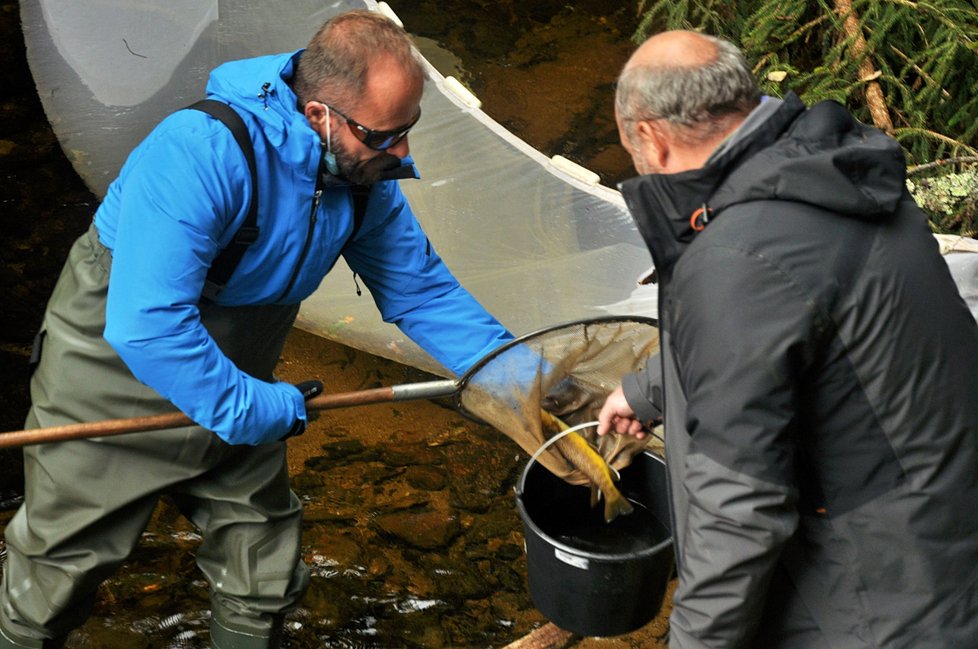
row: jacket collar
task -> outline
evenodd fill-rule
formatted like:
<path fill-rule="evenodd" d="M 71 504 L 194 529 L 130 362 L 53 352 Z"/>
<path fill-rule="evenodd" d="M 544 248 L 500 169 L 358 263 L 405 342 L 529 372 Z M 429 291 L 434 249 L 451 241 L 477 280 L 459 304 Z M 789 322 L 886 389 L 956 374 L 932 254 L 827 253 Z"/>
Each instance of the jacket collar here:
<path fill-rule="evenodd" d="M 400 165 L 392 168 L 385 171 L 377 181 L 381 182 L 394 180 L 419 179 L 420 175 L 412 157 L 409 155 L 402 159 Z M 344 177 L 336 176 L 325 170 L 324 165 L 321 165 L 320 176 L 320 182 L 326 188 L 338 186 L 353 186 L 353 183 Z"/>
<path fill-rule="evenodd" d="M 686 248 L 710 219 L 716 218 L 726 205 L 713 201 L 716 191 L 733 171 L 746 159 L 775 142 L 805 109 L 803 102 L 793 93 L 789 93 L 782 104 L 759 127 L 755 127 L 743 137 L 733 134 L 701 168 L 675 174 L 651 174 L 626 180 L 620 186 L 621 193 L 652 256 L 659 278 L 663 281 L 667 281 L 676 262 Z"/>

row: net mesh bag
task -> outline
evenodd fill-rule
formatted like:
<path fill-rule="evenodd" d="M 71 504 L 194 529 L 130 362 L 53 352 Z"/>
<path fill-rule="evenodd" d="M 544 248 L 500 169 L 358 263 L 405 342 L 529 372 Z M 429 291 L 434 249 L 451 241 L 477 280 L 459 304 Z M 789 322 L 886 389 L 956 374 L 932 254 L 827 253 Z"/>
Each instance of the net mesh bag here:
<path fill-rule="evenodd" d="M 634 317 L 622 318 L 603 318 L 558 325 L 521 337 L 498 349 L 475 365 L 462 379 L 456 397 L 457 405 L 464 413 L 481 420 L 505 434 L 532 456 L 559 430 L 545 423 L 543 408 L 571 427 L 595 420 L 608 394 L 619 385 L 623 376 L 643 369 L 659 349 L 659 334 L 655 319 Z M 633 457 L 644 450 L 650 437 L 640 440 L 632 436 L 612 434 L 599 437 L 593 425 L 574 434 L 582 434 L 612 468 L 619 470 L 629 465 Z M 571 484 L 586 484 L 590 480 L 572 461 L 560 439 L 550 446 L 536 459 L 553 473 Z"/>

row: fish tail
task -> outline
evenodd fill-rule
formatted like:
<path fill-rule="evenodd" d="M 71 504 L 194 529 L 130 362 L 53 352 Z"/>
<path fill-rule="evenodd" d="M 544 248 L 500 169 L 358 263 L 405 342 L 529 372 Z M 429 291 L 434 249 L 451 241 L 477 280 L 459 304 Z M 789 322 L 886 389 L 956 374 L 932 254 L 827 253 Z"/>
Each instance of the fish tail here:
<path fill-rule="evenodd" d="M 591 481 L 591 508 L 596 507 L 602 495 L 605 501 L 604 517 L 607 524 L 619 516 L 632 513 L 635 509 L 616 487 L 610 468 L 606 461 L 582 436 L 571 435 L 563 441 L 570 454 L 564 453 L 577 469 L 585 473 Z M 561 432 L 569 428 L 564 422 L 545 410 L 541 410 L 541 417 L 544 424 Z"/>
<path fill-rule="evenodd" d="M 605 494 L 605 500 L 604 517 L 606 523 L 610 523 L 619 516 L 631 514 L 634 510 L 634 506 L 616 488 L 609 497 L 609 494 Z"/>

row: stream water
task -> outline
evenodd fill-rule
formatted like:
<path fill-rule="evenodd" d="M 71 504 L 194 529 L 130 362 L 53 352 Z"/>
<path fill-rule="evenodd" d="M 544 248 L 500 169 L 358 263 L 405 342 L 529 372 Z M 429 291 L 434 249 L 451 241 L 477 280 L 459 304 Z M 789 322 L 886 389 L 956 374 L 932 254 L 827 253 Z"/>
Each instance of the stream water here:
<path fill-rule="evenodd" d="M 326 412 L 289 450 L 295 492 L 305 501 L 304 557 L 314 576 L 302 608 L 288 618 L 285 647 L 395 648 L 502 647 L 546 622 L 528 598 L 521 525 L 514 504 L 513 484 L 526 456 L 507 437 L 463 418 L 442 403 L 414 403 Z M 628 40 L 636 18 L 629 3 L 459 0 L 390 3 L 436 65 L 450 67 L 482 100 L 486 113 L 548 155 L 560 153 L 598 172 L 607 185 L 628 175 L 628 163 L 614 133 L 611 98 L 613 80 L 632 47 Z M 17 2 L 0 2 L 0 53 L 7 64 L 0 72 L 0 280 L 4 307 L 0 319 L 0 423 L 4 430 L 21 429 L 27 406 L 27 356 L 36 325 L 72 240 L 85 229 L 96 201 L 66 161 L 46 121 L 25 62 Z M 134 555 L 99 590 L 93 616 L 68 642 L 68 649 L 194 648 L 207 646 L 208 590 L 192 559 L 200 540 L 195 530 L 164 500 Z M 295 331 L 276 373 L 285 381 L 322 377 L 332 391 L 344 391 L 426 380 L 424 373 Z M 0 500 L 16 497 L 21 473 L 18 453 L 0 453 Z M 653 629 L 608 646 L 656 647 L 665 627 L 660 619 Z M 14 512 L 0 511 L 0 529 Z"/>
<path fill-rule="evenodd" d="M 598 173 L 603 184 L 613 187 L 632 174 L 631 161 L 620 145 L 613 115 L 614 84 L 623 64 L 634 49 L 631 37 L 638 25 L 640 2 L 534 0 L 527 2 L 488 0 L 392 0 L 388 1 L 409 32 L 419 37 L 419 46 L 443 75 L 459 77 L 481 100 L 483 110 L 503 126 L 549 156 L 560 154 Z M 435 42 L 452 56 L 440 57 L 432 54 L 425 41 Z"/>

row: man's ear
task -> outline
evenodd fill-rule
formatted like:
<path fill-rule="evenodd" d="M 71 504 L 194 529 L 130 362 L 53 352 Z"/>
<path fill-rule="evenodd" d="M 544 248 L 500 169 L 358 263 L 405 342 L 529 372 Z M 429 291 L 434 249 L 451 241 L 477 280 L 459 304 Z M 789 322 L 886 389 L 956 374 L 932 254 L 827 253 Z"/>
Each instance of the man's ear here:
<path fill-rule="evenodd" d="M 660 171 L 665 169 L 670 155 L 670 141 L 667 134 L 659 120 L 643 120 L 636 123 L 636 135 L 639 146 L 639 153 L 649 168 Z"/>
<path fill-rule="evenodd" d="M 325 128 L 325 120 L 331 117 L 323 104 L 316 101 L 310 101 L 305 104 L 303 112 L 312 127 L 317 131 L 321 128 Z"/>

